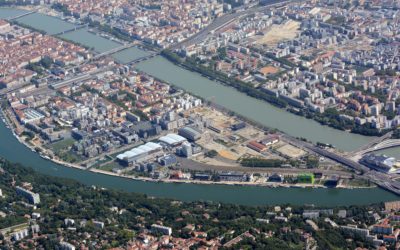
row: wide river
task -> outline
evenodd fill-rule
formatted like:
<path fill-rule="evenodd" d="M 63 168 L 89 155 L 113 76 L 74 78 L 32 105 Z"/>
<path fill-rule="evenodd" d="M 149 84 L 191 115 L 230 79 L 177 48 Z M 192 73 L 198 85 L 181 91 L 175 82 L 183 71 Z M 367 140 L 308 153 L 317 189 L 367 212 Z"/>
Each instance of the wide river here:
<path fill-rule="evenodd" d="M 290 203 L 295 204 L 312 204 L 329 206 L 336 205 L 364 204 L 397 199 L 395 195 L 377 188 L 371 189 L 355 189 L 351 190 L 339 189 L 310 189 L 288 188 L 273 188 L 241 186 L 178 184 L 154 183 L 137 181 L 110 176 L 64 167 L 43 159 L 18 142 L 4 124 L 0 121 L 0 156 L 14 162 L 18 162 L 31 167 L 40 172 L 55 176 L 71 178 L 86 184 L 119 189 L 132 192 L 144 193 L 152 196 L 173 198 L 186 201 L 199 200 L 206 200 L 253 205 Z M 295 136 L 304 137 L 310 140 L 330 143 L 344 150 L 353 150 L 368 142 L 370 138 L 339 131 L 320 125 L 313 121 L 287 113 L 264 102 L 253 99 L 231 88 L 223 86 L 200 75 L 183 69 L 174 65 L 159 56 L 136 66 L 141 70 L 206 99 L 212 98 L 215 102 L 242 115 L 267 126 L 275 128 Z M 118 43 L 93 34 L 84 29 L 64 34 L 65 38 L 93 47 L 96 51 L 101 52 L 120 46 Z M 71 24 L 60 20 L 56 22 L 39 21 L 49 19 L 38 14 L 32 14 L 16 20 L 39 29 L 55 33 L 69 29 Z M 146 52 L 133 48 L 114 55 L 119 61 L 127 62 L 143 56 Z M 0 18 L 7 18 L 24 13 L 19 10 L 9 9 L 0 9 Z M 396 149 L 392 154 L 397 156 Z"/>

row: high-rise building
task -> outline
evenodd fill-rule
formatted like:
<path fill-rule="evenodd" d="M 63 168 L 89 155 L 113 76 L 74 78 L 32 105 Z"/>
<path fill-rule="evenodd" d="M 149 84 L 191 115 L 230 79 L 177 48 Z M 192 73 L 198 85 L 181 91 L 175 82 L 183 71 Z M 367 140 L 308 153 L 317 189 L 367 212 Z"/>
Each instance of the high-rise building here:
<path fill-rule="evenodd" d="M 40 195 L 36 193 L 34 193 L 19 186 L 17 186 L 16 189 L 17 194 L 23 196 L 27 199 L 28 199 L 31 204 L 35 204 L 35 205 L 40 203 Z"/>

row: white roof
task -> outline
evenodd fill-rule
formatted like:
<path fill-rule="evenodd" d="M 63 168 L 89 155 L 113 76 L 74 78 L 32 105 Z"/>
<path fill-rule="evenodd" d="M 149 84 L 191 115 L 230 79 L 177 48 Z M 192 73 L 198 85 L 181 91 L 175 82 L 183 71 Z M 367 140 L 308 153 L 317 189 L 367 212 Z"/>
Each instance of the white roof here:
<path fill-rule="evenodd" d="M 177 142 L 173 139 L 169 137 L 165 136 L 164 136 L 160 138 L 159 137 L 159 141 L 163 142 L 169 145 L 171 145 Z"/>
<path fill-rule="evenodd" d="M 147 142 L 149 143 L 145 143 L 147 144 L 145 145 L 149 147 L 153 150 L 157 149 L 162 148 L 161 145 L 158 144 L 153 142 Z"/>
<path fill-rule="evenodd" d="M 177 134 L 168 134 L 167 136 L 172 138 L 176 140 L 181 142 L 186 141 L 186 138 L 183 137 Z"/>
<path fill-rule="evenodd" d="M 183 137 L 179 135 L 175 134 L 169 134 L 167 135 L 160 138 L 159 137 L 159 141 L 165 142 L 166 143 L 170 145 L 181 143 L 187 140 Z"/>
<path fill-rule="evenodd" d="M 159 145 L 159 144 L 151 142 L 149 142 L 136 148 L 131 149 L 130 151 L 126 151 L 125 153 L 117 155 L 117 158 L 121 160 L 122 160 L 125 158 L 129 158 L 134 157 L 141 154 L 147 153 L 154 150 L 163 148 Z"/>
<path fill-rule="evenodd" d="M 122 160 L 126 157 L 126 154 L 124 153 L 117 155 L 117 159 Z"/>

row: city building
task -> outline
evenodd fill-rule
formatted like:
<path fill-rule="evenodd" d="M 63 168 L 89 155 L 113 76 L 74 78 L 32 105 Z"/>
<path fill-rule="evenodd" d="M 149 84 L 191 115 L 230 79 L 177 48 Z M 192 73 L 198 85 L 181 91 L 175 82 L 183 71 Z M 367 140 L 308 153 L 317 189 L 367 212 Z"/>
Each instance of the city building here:
<path fill-rule="evenodd" d="M 175 165 L 177 162 L 177 158 L 173 155 L 167 155 L 165 156 L 160 158 L 160 164 L 167 167 Z"/>
<path fill-rule="evenodd" d="M 267 180 L 269 182 L 276 182 L 280 183 L 284 181 L 284 177 L 282 175 L 275 173 L 271 175 L 270 175 Z"/>
<path fill-rule="evenodd" d="M 393 233 L 393 226 L 386 224 L 377 224 L 379 225 L 374 225 L 372 231 L 373 233 L 378 234 L 384 234 L 389 235 Z"/>
<path fill-rule="evenodd" d="M 238 122 L 240 123 L 233 124 L 231 127 L 232 130 L 235 131 L 242 129 L 246 127 L 246 123 L 244 122 Z"/>
<path fill-rule="evenodd" d="M 94 226 L 100 229 L 103 229 L 105 225 L 105 223 L 100 221 L 94 220 L 92 221 Z"/>
<path fill-rule="evenodd" d="M 60 250 L 74 250 L 76 249 L 75 246 L 67 242 L 60 242 Z"/>
<path fill-rule="evenodd" d="M 161 233 L 161 234 L 170 236 L 172 233 L 172 229 L 173 228 L 160 225 L 154 224 L 152 226 L 151 224 L 151 229 L 153 232 L 154 233 Z"/>
<path fill-rule="evenodd" d="M 396 163 L 396 159 L 393 157 L 388 157 L 384 155 L 381 155 L 370 154 L 363 156 L 360 161 L 360 162 L 368 167 L 383 173 L 400 173 L 399 165 Z"/>
<path fill-rule="evenodd" d="M 318 219 L 320 215 L 319 211 L 304 211 L 302 215 L 304 217 L 302 218 L 314 219 Z"/>
<path fill-rule="evenodd" d="M 13 233 L 11 238 L 15 241 L 17 241 L 21 240 L 29 235 L 29 232 L 27 228 L 26 228 L 19 230 Z"/>
<path fill-rule="evenodd" d="M 262 140 L 261 139 L 261 144 L 266 145 L 264 146 L 269 146 L 279 142 L 280 138 L 279 135 L 273 134 L 268 134 L 267 137 Z"/>
<path fill-rule="evenodd" d="M 179 135 L 189 140 L 190 141 L 196 141 L 200 139 L 201 137 L 201 133 L 197 130 L 191 127 L 187 126 L 178 130 Z"/>
<path fill-rule="evenodd" d="M 211 176 L 208 174 L 195 173 L 193 176 L 194 181 L 195 180 L 208 181 L 211 179 Z"/>
<path fill-rule="evenodd" d="M 22 196 L 26 198 L 30 203 L 35 205 L 40 203 L 40 195 L 36 193 L 34 193 L 19 186 L 17 186 L 16 189 L 17 194 Z"/>

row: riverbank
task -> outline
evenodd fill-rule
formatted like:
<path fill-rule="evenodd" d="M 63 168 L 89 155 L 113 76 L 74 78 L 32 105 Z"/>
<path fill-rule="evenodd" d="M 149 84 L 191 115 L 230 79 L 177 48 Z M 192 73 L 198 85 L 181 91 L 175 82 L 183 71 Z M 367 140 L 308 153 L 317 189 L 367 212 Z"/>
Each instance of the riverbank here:
<path fill-rule="evenodd" d="M 76 164 L 70 163 L 51 157 L 45 153 L 44 154 L 45 149 L 39 146 L 40 152 L 38 152 L 38 147 L 29 143 L 25 141 L 23 136 L 19 136 L 13 129 L 15 126 L 4 110 L 1 110 L 1 117 L 3 117 L 5 122 L 17 140 L 26 147 L 37 154 L 44 159 L 65 167 L 79 169 L 79 170 L 88 171 L 95 173 L 117 177 L 122 178 L 138 181 L 160 183 L 183 184 L 215 185 L 243 186 L 256 186 L 268 188 L 308 188 L 306 189 L 315 188 L 327 188 L 326 186 L 319 184 L 297 184 L 281 183 L 261 182 L 257 182 L 213 181 L 204 181 L 184 179 L 156 179 L 145 177 L 140 177 L 129 175 L 120 174 L 108 171 L 92 168 L 86 168 Z M 377 186 L 372 186 L 368 187 L 364 186 L 338 186 L 335 188 L 344 189 L 369 188 L 374 188 Z"/>

